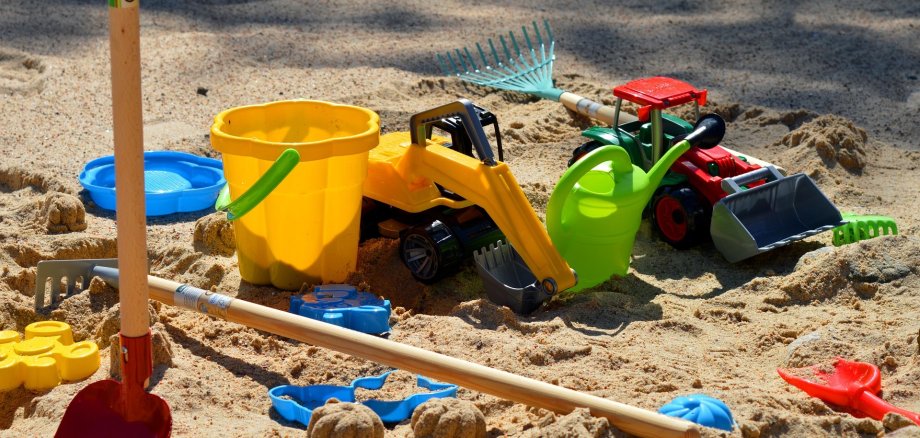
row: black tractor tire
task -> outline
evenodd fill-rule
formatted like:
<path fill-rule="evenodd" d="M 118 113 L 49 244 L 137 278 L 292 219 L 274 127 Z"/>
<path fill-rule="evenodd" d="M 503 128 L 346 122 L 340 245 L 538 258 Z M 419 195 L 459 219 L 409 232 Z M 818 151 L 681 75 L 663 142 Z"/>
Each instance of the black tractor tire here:
<path fill-rule="evenodd" d="M 571 167 L 573 164 L 592 151 L 600 147 L 606 145 L 596 140 L 592 140 L 581 145 L 573 150 L 572 157 L 568 162 L 568 167 Z"/>
<path fill-rule="evenodd" d="M 678 186 L 669 186 L 661 188 L 653 199 L 651 206 L 651 218 L 657 233 L 663 241 L 678 249 L 686 249 L 696 245 L 708 239 L 711 219 L 711 210 L 701 196 L 689 186 L 682 185 Z"/>
<path fill-rule="evenodd" d="M 415 279 L 427 284 L 433 283 L 457 271 L 463 259 L 463 252 L 459 241 L 447 226 L 440 221 L 436 220 L 428 225 L 412 227 L 401 233 L 399 249 L 401 258 Z"/>

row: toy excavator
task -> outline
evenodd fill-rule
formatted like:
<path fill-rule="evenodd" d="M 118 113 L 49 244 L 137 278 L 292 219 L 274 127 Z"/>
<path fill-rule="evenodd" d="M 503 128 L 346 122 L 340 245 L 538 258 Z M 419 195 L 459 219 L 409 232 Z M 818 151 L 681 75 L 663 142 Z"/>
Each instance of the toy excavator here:
<path fill-rule="evenodd" d="M 365 207 L 394 209 L 412 215 L 415 225 L 389 220 L 379 223 L 381 235 L 400 233 L 402 258 L 417 279 L 430 283 L 444 275 L 469 253 L 473 254 L 487 294 L 492 301 L 506 306 L 519 313 L 530 313 L 558 291 L 569 289 L 577 283 L 575 274 L 553 245 L 546 231 L 507 165 L 495 158 L 481 120 L 491 115 L 467 100 L 461 100 L 413 115 L 410 120 L 410 132 L 389 133 L 381 137 L 379 145 L 370 151 L 363 196 L 376 202 L 365 202 Z M 453 138 L 431 137 L 434 125 L 451 132 Z M 493 224 L 502 232 L 495 232 Z M 508 243 L 501 240 L 503 234 Z"/>

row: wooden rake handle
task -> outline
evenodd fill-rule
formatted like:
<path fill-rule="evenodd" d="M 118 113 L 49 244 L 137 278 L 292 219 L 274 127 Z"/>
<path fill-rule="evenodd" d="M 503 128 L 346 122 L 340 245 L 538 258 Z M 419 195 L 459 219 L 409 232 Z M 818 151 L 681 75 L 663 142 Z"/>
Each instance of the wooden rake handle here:
<path fill-rule="evenodd" d="M 622 430 L 639 436 L 658 437 L 699 437 L 699 430 L 695 424 L 635 407 L 480 365 L 411 346 L 354 331 L 293 314 L 163 279 L 149 276 L 148 281 L 152 298 L 164 303 L 194 310 L 246 326 L 419 374 L 488 394 L 560 413 L 567 413 L 579 407 L 589 408 L 592 415 L 606 418 L 614 425 Z M 95 268 L 99 270 L 116 271 L 110 268 Z M 108 282 L 111 275 L 102 275 Z"/>

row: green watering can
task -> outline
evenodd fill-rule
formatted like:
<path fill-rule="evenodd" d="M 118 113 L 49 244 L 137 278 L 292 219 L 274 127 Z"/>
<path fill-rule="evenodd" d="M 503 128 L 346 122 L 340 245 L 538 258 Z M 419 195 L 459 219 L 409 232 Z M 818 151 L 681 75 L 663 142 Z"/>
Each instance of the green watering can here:
<path fill-rule="evenodd" d="M 700 118 L 693 132 L 669 149 L 648 173 L 631 162 L 627 151 L 620 146 L 603 146 L 592 151 L 575 163 L 565 172 L 552 193 L 546 211 L 547 230 L 555 247 L 578 275 L 578 284 L 570 290 L 576 291 L 601 284 L 613 275 L 624 276 L 628 270 L 633 244 L 642 219 L 642 213 L 668 170 L 680 156 L 693 146 L 709 149 L 717 145 L 724 135 L 725 123 L 718 115 L 710 114 Z"/>

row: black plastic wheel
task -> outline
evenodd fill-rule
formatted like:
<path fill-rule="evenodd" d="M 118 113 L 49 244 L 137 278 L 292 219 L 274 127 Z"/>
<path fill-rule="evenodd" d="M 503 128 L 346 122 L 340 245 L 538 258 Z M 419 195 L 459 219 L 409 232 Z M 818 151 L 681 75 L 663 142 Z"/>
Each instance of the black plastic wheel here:
<path fill-rule="evenodd" d="M 426 226 L 418 226 L 410 228 L 403 232 L 400 237 L 400 254 L 403 261 L 410 271 L 414 278 L 424 283 L 432 283 L 446 276 L 454 273 L 458 268 L 463 258 L 463 253 L 460 243 L 447 226 L 440 221 L 437 220 Z"/>
<path fill-rule="evenodd" d="M 568 166 L 570 167 L 585 155 L 598 148 L 605 145 L 597 140 L 592 140 L 581 145 L 574 149 L 572 154 L 572 158 L 568 162 Z"/>
<path fill-rule="evenodd" d="M 678 249 L 686 249 L 699 243 L 708 237 L 711 218 L 711 210 L 707 208 L 703 199 L 691 188 L 687 186 L 669 186 L 660 189 L 652 202 L 651 211 L 653 224 L 661 239 Z"/>

